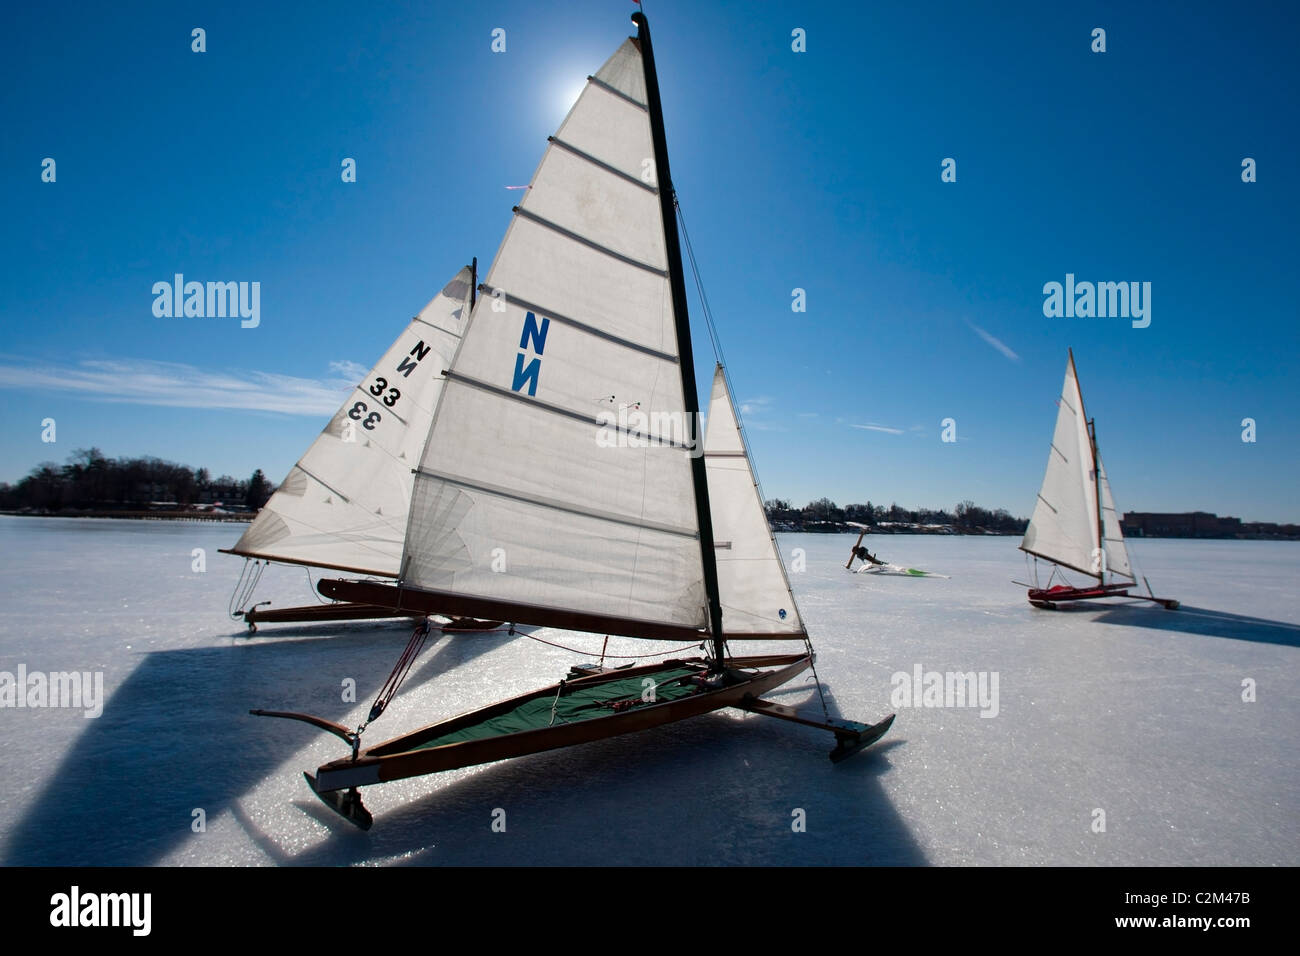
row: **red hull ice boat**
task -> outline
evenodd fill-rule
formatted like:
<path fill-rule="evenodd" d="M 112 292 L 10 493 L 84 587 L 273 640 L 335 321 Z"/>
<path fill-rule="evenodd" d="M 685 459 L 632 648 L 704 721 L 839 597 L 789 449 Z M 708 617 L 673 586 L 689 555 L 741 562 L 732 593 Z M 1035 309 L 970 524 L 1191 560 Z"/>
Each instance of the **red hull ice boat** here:
<path fill-rule="evenodd" d="M 1046 609 L 1055 609 L 1059 603 L 1111 597 L 1133 597 L 1158 603 L 1171 610 L 1179 607 L 1179 602 L 1172 599 L 1163 599 L 1145 595 L 1135 595 L 1130 592 L 1131 585 L 1119 584 L 1078 588 L 1065 585 L 1056 585 L 1049 588 L 1031 588 L 1028 592 L 1028 600 L 1035 607 Z"/>
<path fill-rule="evenodd" d="M 1054 609 L 1059 603 L 1110 598 L 1129 598 L 1153 602 L 1172 610 L 1180 606 L 1177 600 L 1155 597 L 1148 586 L 1146 595 L 1132 591 L 1137 582 L 1130 560 L 1108 481 L 1097 447 L 1095 421 L 1087 420 L 1071 349 L 1069 356 L 1047 468 L 1035 508 L 1020 548 L 1028 554 L 1051 562 L 1055 566 L 1046 587 L 1038 587 L 1036 559 L 1033 575 L 1035 582 L 1028 590 L 1028 600 L 1035 608 Z M 1065 568 L 1096 578 L 1096 583 L 1079 587 L 1051 582 Z"/>

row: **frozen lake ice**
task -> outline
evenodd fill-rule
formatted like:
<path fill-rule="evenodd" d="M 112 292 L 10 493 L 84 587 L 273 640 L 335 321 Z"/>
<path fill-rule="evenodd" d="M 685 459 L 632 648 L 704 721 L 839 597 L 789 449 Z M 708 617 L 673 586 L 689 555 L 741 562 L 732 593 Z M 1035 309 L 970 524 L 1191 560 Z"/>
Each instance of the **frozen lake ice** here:
<path fill-rule="evenodd" d="M 842 568 L 854 536 L 778 535 L 833 712 L 867 722 L 898 709 L 896 724 L 882 743 L 838 766 L 825 759 L 832 742 L 824 732 L 728 711 L 641 734 L 365 790 L 376 827 L 365 834 L 335 817 L 310 794 L 299 773 L 346 753 L 340 741 L 304 725 L 247 716 L 254 706 L 308 711 L 351 726 L 359 723 L 408 638 L 409 624 L 266 625 L 252 638 L 225 611 L 243 560 L 216 553 L 235 542 L 242 525 L 0 517 L 0 672 L 102 671 L 106 701 L 98 719 L 77 709 L 4 707 L 0 770 L 8 790 L 0 816 L 0 862 L 9 865 L 574 864 L 1295 865 L 1300 862 L 1300 543 L 1138 540 L 1132 549 L 1158 595 L 1182 599 L 1179 612 L 1146 605 L 1036 612 L 1024 599 L 1025 565 L 1014 538 L 883 536 L 868 540 L 884 560 L 950 574 L 951 580 L 849 574 Z M 366 735 L 373 742 L 559 679 L 573 662 L 599 655 L 601 636 L 537 628 L 534 636 L 587 650 L 581 657 L 522 637 L 449 635 L 430 642 L 400 695 Z M 923 671 L 997 675 L 996 707 L 894 707 L 895 676 Z M 272 568 L 255 598 L 293 605 L 314 600 L 302 568 Z M 812 682 L 800 678 L 772 698 L 820 712 Z M 666 645 L 612 637 L 610 655 L 665 651 Z M 344 679 L 356 679 L 356 704 L 341 699 Z M 195 548 L 204 549 L 206 571 L 193 570 Z M 786 646 L 750 644 L 740 652 Z"/>

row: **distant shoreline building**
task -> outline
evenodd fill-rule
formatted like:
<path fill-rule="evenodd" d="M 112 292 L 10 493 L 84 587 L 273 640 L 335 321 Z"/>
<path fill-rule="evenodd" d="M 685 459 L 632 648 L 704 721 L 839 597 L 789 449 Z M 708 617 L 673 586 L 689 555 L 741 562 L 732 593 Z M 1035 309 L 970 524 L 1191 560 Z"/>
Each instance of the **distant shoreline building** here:
<path fill-rule="evenodd" d="M 1123 534 L 1129 537 L 1247 539 L 1269 539 L 1294 540 L 1300 539 L 1300 525 L 1265 522 L 1243 522 L 1237 517 L 1221 517 L 1211 513 L 1197 511 L 1189 513 L 1125 513 L 1121 520 Z"/>

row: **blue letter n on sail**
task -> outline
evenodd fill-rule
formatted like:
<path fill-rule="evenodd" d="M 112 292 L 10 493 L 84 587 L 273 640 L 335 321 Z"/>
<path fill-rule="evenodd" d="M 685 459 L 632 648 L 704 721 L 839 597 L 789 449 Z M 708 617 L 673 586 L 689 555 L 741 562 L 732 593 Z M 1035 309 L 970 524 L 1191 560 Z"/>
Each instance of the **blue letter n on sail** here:
<path fill-rule="evenodd" d="M 540 358 L 533 358 L 526 368 L 524 364 L 525 356 L 522 352 L 517 355 L 512 390 L 518 392 L 526 383 L 528 387 L 528 393 L 529 397 L 535 397 L 540 370 Z"/>
<path fill-rule="evenodd" d="M 527 384 L 529 397 L 535 397 L 540 373 L 540 358 L 534 358 L 525 366 L 526 355 L 524 350 L 530 347 L 539 356 L 543 354 L 546 339 L 549 329 L 549 318 L 543 318 L 540 327 L 534 313 L 530 311 L 526 315 L 520 342 L 520 353 L 517 355 L 512 390 L 518 392 Z"/>

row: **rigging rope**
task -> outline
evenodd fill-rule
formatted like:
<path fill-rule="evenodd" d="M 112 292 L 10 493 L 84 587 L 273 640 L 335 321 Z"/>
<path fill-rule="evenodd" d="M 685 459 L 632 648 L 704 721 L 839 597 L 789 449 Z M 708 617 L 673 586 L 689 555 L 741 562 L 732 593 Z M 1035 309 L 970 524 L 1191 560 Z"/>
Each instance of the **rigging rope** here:
<path fill-rule="evenodd" d="M 679 223 L 683 246 L 687 256 L 716 361 L 722 368 L 728 391 L 732 397 L 732 410 L 743 446 L 748 451 L 750 444 L 739 405 L 735 400 L 735 391 L 722 347 L 720 335 L 717 330 L 687 228 L 680 203 L 674 191 L 674 205 Z M 761 502 L 765 502 L 760 479 L 753 459 L 747 454 L 747 461 Z M 784 567 L 784 562 L 777 547 L 778 558 Z"/>
<path fill-rule="evenodd" d="M 334 601 L 323 599 L 317 590 L 316 585 L 312 580 L 309 566 L 303 565 L 303 569 L 307 579 L 309 590 L 314 596 L 318 604 L 323 605 L 328 605 L 338 603 Z"/>
<path fill-rule="evenodd" d="M 815 667 L 815 655 L 812 648 L 810 639 L 805 635 L 804 640 L 814 678 L 825 716 L 829 721 L 831 718 L 821 683 Z"/>
<path fill-rule="evenodd" d="M 377 695 L 366 720 L 358 728 L 355 735 L 359 737 L 368 724 L 380 716 L 396 694 L 427 640 L 432 628 L 430 621 L 426 618 L 414 628 L 407 645 L 392 671 Z"/>
<path fill-rule="evenodd" d="M 1125 539 L 1124 542 L 1129 559 L 1135 587 L 1139 578 L 1146 587 L 1148 596 L 1154 596 L 1146 577 L 1137 558 L 1137 551 L 1132 545 L 1132 539 Z"/>
<path fill-rule="evenodd" d="M 556 695 L 552 705 L 550 719 L 548 723 L 548 727 L 553 725 L 557 715 L 558 702 L 564 690 L 566 682 L 563 678 L 558 685 Z"/>
<path fill-rule="evenodd" d="M 244 566 L 236 583 L 228 605 L 228 614 L 233 619 L 238 619 L 245 611 L 247 604 L 251 599 L 269 562 L 246 558 Z"/>
<path fill-rule="evenodd" d="M 679 200 L 674 192 L 673 201 L 679 223 L 684 247 L 686 251 L 702 312 L 706 322 L 706 326 L 717 363 L 726 368 L 727 364 L 723 355 L 720 338 L 713 320 L 712 313 L 702 282 L 702 278 L 688 233 L 684 216 Z"/>
<path fill-rule="evenodd" d="M 702 643 L 697 645 L 687 645 L 666 651 L 633 655 L 609 655 L 602 652 L 601 659 L 624 659 L 633 660 L 648 657 L 663 656 L 687 650 L 695 649 L 704 650 L 706 646 Z M 545 640 L 525 633 L 526 638 L 554 647 L 587 657 L 593 656 L 590 652 Z"/>
<path fill-rule="evenodd" d="M 673 202 L 679 224 L 682 241 L 691 270 L 701 308 L 717 363 L 722 369 L 728 392 L 732 397 L 732 410 L 755 488 L 761 505 L 765 508 L 766 502 L 757 468 L 748 451 L 750 444 L 739 405 L 735 400 L 735 392 L 723 351 L 720 336 L 716 328 L 711 310 L 678 196 L 674 189 Z M 769 525 L 769 533 L 777 559 L 788 585 L 789 577 L 782 554 Z M 797 604 L 791 590 L 791 598 L 797 612 Z"/>

